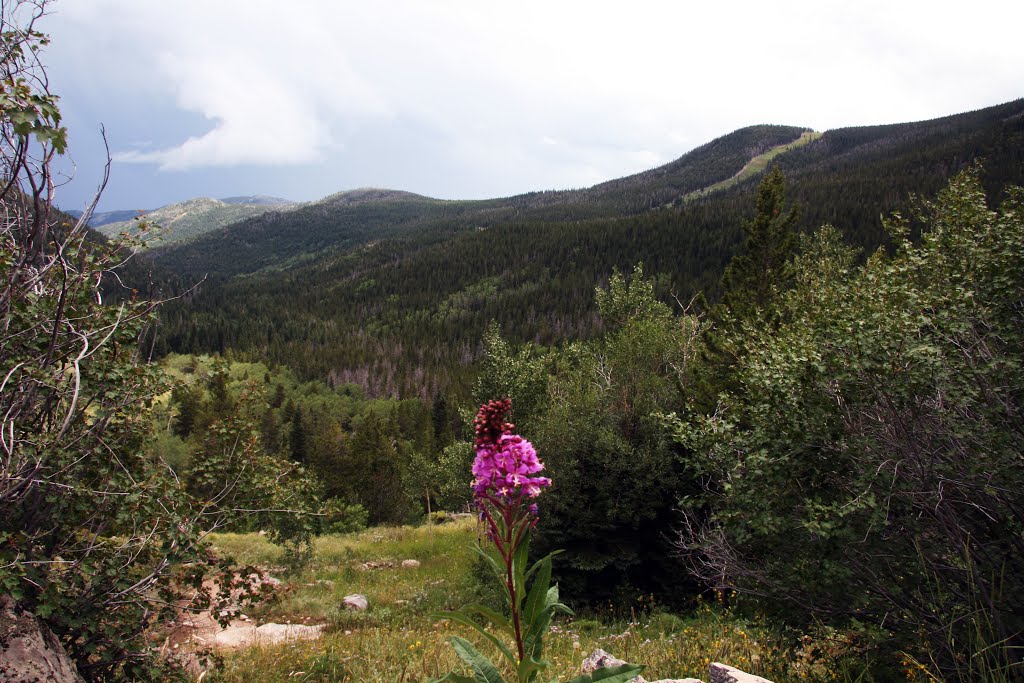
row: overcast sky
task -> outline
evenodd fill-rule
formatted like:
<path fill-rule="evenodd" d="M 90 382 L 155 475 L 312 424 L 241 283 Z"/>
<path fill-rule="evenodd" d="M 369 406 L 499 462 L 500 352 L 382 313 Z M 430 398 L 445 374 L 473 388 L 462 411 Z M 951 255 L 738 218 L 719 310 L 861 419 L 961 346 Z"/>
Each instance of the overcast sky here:
<path fill-rule="evenodd" d="M 657 166 L 746 124 L 774 123 L 827 128 L 929 119 L 1024 97 L 1024 2 L 1006 0 L 733 2 L 601 1 L 381 0 L 58 0 L 41 26 L 53 38 L 44 58 L 70 132 L 74 177 L 57 195 L 62 208 L 81 208 L 95 189 L 103 159 L 99 129 L 104 124 L 115 163 L 100 209 L 150 209 L 196 196 L 267 194 L 305 201 L 355 187 L 388 187 L 444 198 L 485 198 L 537 190 L 582 187 Z"/>

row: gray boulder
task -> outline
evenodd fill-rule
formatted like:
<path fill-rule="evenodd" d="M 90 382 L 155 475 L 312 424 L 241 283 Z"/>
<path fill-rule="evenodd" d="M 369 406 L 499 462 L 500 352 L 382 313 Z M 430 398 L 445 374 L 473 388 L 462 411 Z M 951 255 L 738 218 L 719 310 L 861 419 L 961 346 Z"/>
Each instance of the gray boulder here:
<path fill-rule="evenodd" d="M 43 621 L 30 612 L 20 609 L 15 601 L 9 596 L 0 596 L 0 680 L 12 683 L 84 683 L 84 680 L 56 637 Z"/>

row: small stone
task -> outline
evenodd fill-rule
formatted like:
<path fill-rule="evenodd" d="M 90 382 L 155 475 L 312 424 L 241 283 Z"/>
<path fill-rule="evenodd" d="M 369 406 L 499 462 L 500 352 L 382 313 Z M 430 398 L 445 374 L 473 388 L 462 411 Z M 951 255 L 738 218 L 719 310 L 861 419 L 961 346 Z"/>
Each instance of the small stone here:
<path fill-rule="evenodd" d="M 771 681 L 755 675 L 747 673 L 733 667 L 718 662 L 710 663 L 709 672 L 711 683 L 771 683 Z"/>
<path fill-rule="evenodd" d="M 401 566 L 406 569 L 417 568 L 421 566 L 420 561 L 413 559 L 407 559 L 402 561 Z"/>
<path fill-rule="evenodd" d="M 342 602 L 347 609 L 358 611 L 365 611 L 368 607 L 368 601 L 365 595 L 357 594 L 351 594 L 353 595 L 348 595 L 343 598 Z"/>

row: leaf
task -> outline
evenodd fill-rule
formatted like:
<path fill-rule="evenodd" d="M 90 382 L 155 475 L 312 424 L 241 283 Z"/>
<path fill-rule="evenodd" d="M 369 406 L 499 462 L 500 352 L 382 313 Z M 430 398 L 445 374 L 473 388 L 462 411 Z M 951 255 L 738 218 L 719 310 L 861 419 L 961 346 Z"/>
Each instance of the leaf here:
<path fill-rule="evenodd" d="M 558 591 L 557 586 L 549 589 L 546 594 L 544 605 L 532 622 L 527 624 L 527 631 L 524 638 L 524 645 L 527 652 L 536 657 L 540 657 L 543 649 L 543 638 L 548 631 L 549 625 L 555 613 L 573 614 L 571 610 L 566 606 L 558 602 Z"/>
<path fill-rule="evenodd" d="M 454 635 L 450 641 L 458 656 L 470 666 L 474 673 L 474 679 L 475 683 L 505 683 L 495 666 L 475 649 L 470 642 Z"/>
<path fill-rule="evenodd" d="M 641 665 L 626 664 L 618 666 L 599 669 L 591 674 L 584 674 L 570 680 L 566 683 L 596 683 L 600 681 L 604 681 L 604 683 L 627 683 L 640 674 L 645 667 Z"/>
<path fill-rule="evenodd" d="M 550 562 L 554 556 L 558 555 L 566 551 L 562 549 L 557 549 L 540 559 L 536 561 L 529 571 L 527 573 L 525 578 L 528 582 L 533 575 L 534 575 L 545 561 Z"/>
<path fill-rule="evenodd" d="M 499 582 L 504 586 L 505 580 L 504 571 L 493 557 L 478 545 L 474 545 L 473 548 L 489 565 L 492 569 Z"/>
<path fill-rule="evenodd" d="M 519 681 L 530 681 L 534 679 L 535 674 L 548 666 L 548 662 L 544 661 L 532 656 L 526 656 L 520 663 L 517 669 L 517 677 Z"/>
<path fill-rule="evenodd" d="M 447 674 L 447 675 L 440 679 L 428 679 L 428 683 L 444 683 L 448 682 L 455 683 L 476 683 L 476 680 L 472 677 L 466 676 L 452 672 Z"/>
<path fill-rule="evenodd" d="M 469 626 L 486 638 L 497 647 L 506 658 L 514 665 L 518 662 L 517 658 L 505 643 L 489 632 L 483 627 L 465 615 L 459 612 L 443 612 L 432 615 L 436 617 L 448 619 Z"/>
<path fill-rule="evenodd" d="M 528 562 L 529 542 L 529 537 L 527 534 L 516 548 L 512 560 L 513 579 L 516 596 L 516 603 L 515 608 L 519 610 L 526 595 L 525 586 L 525 582 L 526 566 Z"/>
<path fill-rule="evenodd" d="M 540 569 L 536 575 L 527 597 L 525 607 L 523 613 L 525 621 L 528 625 L 532 624 L 542 606 L 550 584 L 552 568 L 550 559 L 546 558 L 542 561 Z"/>
<path fill-rule="evenodd" d="M 605 681 L 605 683 L 626 683 L 641 673 L 645 667 L 643 665 L 627 664 L 614 667 L 608 667 L 597 670 L 592 675 L 592 681 L 596 683 L 599 681 Z"/>
<path fill-rule="evenodd" d="M 477 604 L 472 604 L 464 607 L 462 611 L 468 613 L 477 613 L 489 621 L 496 627 L 513 637 L 515 633 L 514 628 L 509 620 L 499 613 L 483 605 Z"/>

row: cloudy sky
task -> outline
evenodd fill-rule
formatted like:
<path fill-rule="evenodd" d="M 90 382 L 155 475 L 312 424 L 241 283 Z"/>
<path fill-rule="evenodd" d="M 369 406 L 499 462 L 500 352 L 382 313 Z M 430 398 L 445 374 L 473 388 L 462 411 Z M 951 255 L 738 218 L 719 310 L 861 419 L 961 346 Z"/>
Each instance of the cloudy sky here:
<path fill-rule="evenodd" d="M 153 208 L 196 196 L 267 194 L 305 201 L 355 187 L 388 187 L 444 198 L 484 198 L 535 190 L 583 187 L 665 163 L 701 144 L 748 124 L 775 123 L 828 128 L 926 119 L 992 105 L 1024 96 L 1024 3 L 996 0 L 742 2 L 519 0 L 276 0 L 56 0 L 41 27 L 53 38 L 44 58 L 70 132 L 71 158 L 64 169 L 74 176 L 58 193 L 59 206 L 81 209 L 96 187 L 104 158 L 99 126 L 104 125 L 115 164 L 100 210 Z"/>

